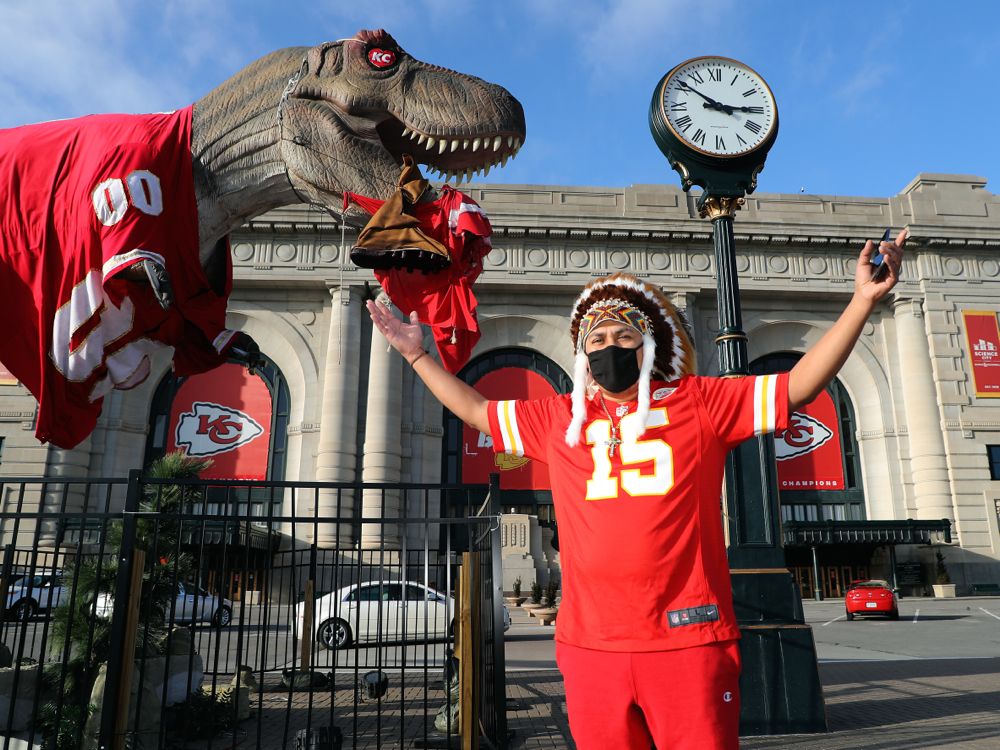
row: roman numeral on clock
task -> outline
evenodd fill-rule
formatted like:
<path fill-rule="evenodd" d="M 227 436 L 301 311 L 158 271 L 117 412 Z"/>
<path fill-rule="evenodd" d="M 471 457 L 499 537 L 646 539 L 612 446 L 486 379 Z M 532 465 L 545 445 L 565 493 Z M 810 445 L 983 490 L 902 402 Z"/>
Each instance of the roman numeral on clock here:
<path fill-rule="evenodd" d="M 699 84 L 703 84 L 704 80 L 698 71 L 693 71 L 689 74 L 689 78 L 690 78 Z"/>
<path fill-rule="evenodd" d="M 744 98 L 751 96 L 756 93 L 756 88 L 752 88 L 742 93 Z"/>
<path fill-rule="evenodd" d="M 682 132 L 685 132 L 691 127 L 692 121 L 689 115 L 685 115 L 675 120 L 675 125 L 680 128 Z"/>
<path fill-rule="evenodd" d="M 752 132 L 756 135 L 760 133 L 762 126 L 755 122 L 751 120 L 747 120 L 744 127 Z"/>
<path fill-rule="evenodd" d="M 744 146 L 748 145 L 748 143 L 743 139 L 739 133 L 736 133 L 736 136 L 740 144 Z"/>
<path fill-rule="evenodd" d="M 670 106 L 670 111 L 687 111 L 686 106 L 686 102 L 673 102 Z"/>
<path fill-rule="evenodd" d="M 764 108 L 759 106 L 752 106 L 747 108 L 748 112 L 752 114 L 764 114 Z"/>
<path fill-rule="evenodd" d="M 715 139 L 715 148 L 718 150 L 725 150 L 726 148 L 724 141 L 722 137 L 716 134 Z"/>
<path fill-rule="evenodd" d="M 711 68 L 707 70 L 710 80 L 718 82 L 721 82 L 722 74 L 721 68 Z"/>
<path fill-rule="evenodd" d="M 692 141 L 701 145 L 705 145 L 706 134 L 699 128 L 692 137 Z"/>

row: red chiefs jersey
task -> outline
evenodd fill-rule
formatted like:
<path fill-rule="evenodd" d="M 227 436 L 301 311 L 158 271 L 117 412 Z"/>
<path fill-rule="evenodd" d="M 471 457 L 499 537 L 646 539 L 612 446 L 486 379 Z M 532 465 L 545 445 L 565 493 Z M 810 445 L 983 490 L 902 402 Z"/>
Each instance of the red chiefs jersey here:
<path fill-rule="evenodd" d="M 581 443 L 570 449 L 563 437 L 572 416 L 569 394 L 541 400 L 490 402 L 488 412 L 495 450 L 547 462 L 559 531 L 563 594 L 556 639 L 575 646 L 608 651 L 648 651 L 676 649 L 740 637 L 733 609 L 720 506 L 725 457 L 729 450 L 751 436 L 786 428 L 788 421 L 788 374 L 729 379 L 688 376 L 672 383 L 654 382 L 646 432 L 636 441 L 625 441 L 609 456 L 612 424 L 637 419 L 635 402 L 621 405 L 607 401 L 610 419 L 598 397 L 588 402 Z"/>
<path fill-rule="evenodd" d="M 416 309 L 421 322 L 430 326 L 444 367 L 454 374 L 465 364 L 480 336 L 476 312 L 477 302 L 471 287 L 482 271 L 482 260 L 491 250 L 491 226 L 484 212 L 473 199 L 447 185 L 443 185 L 438 200 L 418 204 L 410 209 L 426 234 L 444 244 L 450 252 L 451 264 L 440 272 L 422 273 L 398 268 L 374 270 L 376 277 L 394 304 L 407 316 Z M 344 202 L 353 201 L 370 213 L 374 213 L 385 202 L 347 192 Z"/>
<path fill-rule="evenodd" d="M 36 437 L 63 447 L 73 447 L 91 433 L 110 388 L 132 388 L 149 376 L 149 352 L 166 345 L 175 346 L 175 371 L 182 376 L 217 366 L 233 332 L 225 330 L 225 309 L 232 281 L 227 252 L 226 289 L 213 292 L 199 261 L 198 228 L 190 149 L 192 107 L 171 113 L 144 115 L 101 115 L 0 130 L 0 290 L 0 315 L 6 330 L 0 341 L 0 359 L 39 401 Z M 125 281 L 117 274 L 146 257 L 164 265 L 172 279 L 175 301 L 170 311 L 163 311 L 147 285 Z"/>

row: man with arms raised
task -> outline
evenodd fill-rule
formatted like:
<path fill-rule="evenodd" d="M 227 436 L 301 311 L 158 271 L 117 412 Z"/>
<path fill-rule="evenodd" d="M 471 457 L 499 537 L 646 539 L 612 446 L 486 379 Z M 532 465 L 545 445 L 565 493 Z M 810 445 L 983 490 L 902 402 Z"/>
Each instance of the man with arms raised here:
<path fill-rule="evenodd" d="M 719 505 L 726 453 L 749 436 L 786 429 L 790 413 L 818 396 L 844 364 L 876 303 L 897 284 L 906 233 L 904 229 L 893 243 L 881 243 L 889 273 L 878 277 L 869 261 L 877 249 L 869 241 L 858 258 L 853 298 L 836 322 L 788 373 L 730 379 L 694 376 L 694 350 L 678 314 L 659 289 L 623 273 L 589 283 L 575 303 L 569 324 L 576 358 L 573 393 L 535 401 L 490 401 L 439 366 L 422 347 L 422 332 L 413 315 L 408 325 L 376 302 L 367 303 L 374 323 L 443 405 L 469 425 L 492 436 L 495 449 L 548 464 L 560 536 L 563 596 L 557 633 L 557 660 L 564 677 L 571 732 L 579 750 L 647 750 L 651 747 L 731 750 L 738 747 L 740 656 Z M 613 591 L 616 606 L 606 606 Z"/>

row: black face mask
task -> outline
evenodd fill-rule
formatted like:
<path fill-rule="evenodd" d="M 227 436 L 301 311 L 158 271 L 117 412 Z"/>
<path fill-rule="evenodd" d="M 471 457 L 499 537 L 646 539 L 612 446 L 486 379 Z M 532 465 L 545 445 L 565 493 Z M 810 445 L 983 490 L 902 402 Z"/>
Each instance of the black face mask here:
<path fill-rule="evenodd" d="M 588 353 L 588 357 L 592 377 L 602 388 L 611 393 L 619 393 L 628 389 L 638 381 L 640 373 L 637 354 L 638 348 L 625 348 L 614 345 Z"/>

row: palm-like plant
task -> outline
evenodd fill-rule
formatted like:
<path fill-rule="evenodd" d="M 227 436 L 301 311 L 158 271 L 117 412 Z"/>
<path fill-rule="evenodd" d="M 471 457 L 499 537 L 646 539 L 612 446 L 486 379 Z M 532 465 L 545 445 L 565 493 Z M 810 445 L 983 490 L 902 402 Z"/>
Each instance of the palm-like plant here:
<path fill-rule="evenodd" d="M 102 664 L 107 662 L 111 651 L 111 619 L 97 614 L 97 599 L 113 598 L 118 570 L 118 558 L 123 542 L 123 524 L 117 521 L 108 525 L 105 556 L 82 556 L 75 569 L 66 570 L 65 580 L 76 582 L 53 613 L 51 642 L 53 651 L 62 660 L 46 664 L 43 674 L 52 695 L 62 695 L 61 700 L 48 700 L 39 711 L 39 724 L 45 739 L 45 747 L 54 750 L 77 749 L 84 723 L 96 707 L 90 705 L 91 690 Z M 176 515 L 199 505 L 203 489 L 193 484 L 145 484 L 135 536 L 135 548 L 146 550 L 136 638 L 136 655 L 157 655 L 165 652 L 168 614 L 179 582 L 189 581 L 196 570 L 194 558 L 183 549 L 185 525 Z M 210 460 L 190 458 L 181 452 L 172 452 L 151 463 L 145 477 L 155 479 L 194 479 L 212 464 Z"/>

